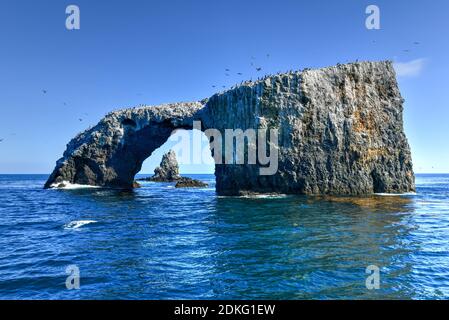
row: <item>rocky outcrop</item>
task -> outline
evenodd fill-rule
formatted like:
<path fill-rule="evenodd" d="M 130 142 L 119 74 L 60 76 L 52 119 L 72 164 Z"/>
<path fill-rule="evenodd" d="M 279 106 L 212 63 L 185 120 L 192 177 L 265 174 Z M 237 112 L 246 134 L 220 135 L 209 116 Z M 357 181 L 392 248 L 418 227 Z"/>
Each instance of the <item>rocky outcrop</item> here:
<path fill-rule="evenodd" d="M 161 162 L 159 166 L 155 168 L 153 177 L 142 178 L 137 180 L 143 181 L 162 182 L 176 182 L 175 188 L 180 188 L 206 187 L 209 185 L 198 180 L 187 177 L 181 177 L 179 173 L 179 166 L 177 161 L 176 154 L 173 150 L 171 150 L 163 155 Z"/>
<path fill-rule="evenodd" d="M 65 181 L 76 183 L 112 187 L 131 188 L 134 176 L 140 169 L 142 162 L 169 137 L 171 131 L 177 128 L 191 129 L 193 120 L 202 120 L 203 130 L 215 128 L 224 134 L 225 129 L 275 129 L 278 133 L 278 159 L 276 172 L 271 175 L 260 175 L 261 163 L 251 164 L 216 164 L 216 191 L 223 196 L 250 193 L 338 194 L 353 195 L 387 192 L 396 193 L 414 191 L 414 179 L 410 150 L 403 128 L 403 100 L 399 92 L 392 63 L 387 61 L 354 63 L 315 70 L 307 70 L 269 76 L 254 82 L 246 82 L 232 89 L 212 96 L 208 101 L 129 109 L 109 114 L 95 127 L 81 134 L 70 142 L 65 153 L 47 182 L 46 187 Z"/>
<path fill-rule="evenodd" d="M 179 174 L 179 166 L 177 161 L 175 151 L 171 150 L 163 155 L 161 162 L 159 166 L 155 168 L 153 176 L 148 178 L 140 179 L 139 180 L 151 181 L 160 182 L 172 182 L 181 179 L 181 177 Z"/>
<path fill-rule="evenodd" d="M 176 183 L 175 188 L 199 188 L 206 187 L 209 185 L 199 180 L 194 179 L 187 177 L 183 177 Z"/>
<path fill-rule="evenodd" d="M 268 177 L 259 174 L 259 165 L 216 165 L 217 193 L 227 195 L 256 192 L 265 193 L 273 192 L 309 194 L 337 194 L 354 195 L 376 193 L 401 193 L 415 190 L 410 149 L 403 128 L 403 100 L 399 91 L 392 62 L 364 62 L 336 66 L 315 70 L 308 70 L 270 76 L 256 82 L 248 82 L 232 90 L 217 94 L 210 98 L 201 115 L 205 128 L 217 128 L 223 132 L 225 128 L 256 128 L 277 129 L 279 133 L 279 159 L 277 173 Z"/>

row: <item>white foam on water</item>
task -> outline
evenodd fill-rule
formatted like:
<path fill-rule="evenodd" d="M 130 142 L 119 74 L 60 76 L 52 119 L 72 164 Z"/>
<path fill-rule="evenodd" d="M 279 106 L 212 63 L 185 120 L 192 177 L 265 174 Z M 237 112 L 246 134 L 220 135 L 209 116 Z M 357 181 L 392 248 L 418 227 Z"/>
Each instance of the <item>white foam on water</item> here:
<path fill-rule="evenodd" d="M 77 221 L 72 221 L 66 224 L 64 228 L 67 229 L 78 229 L 85 225 L 93 223 L 94 223 L 98 222 L 94 220 L 75 220 Z"/>
<path fill-rule="evenodd" d="M 64 182 L 56 183 L 50 185 L 50 188 L 55 189 L 59 189 L 70 190 L 77 189 L 96 188 L 101 188 L 97 186 L 87 185 L 77 184 L 73 184 L 67 181 L 62 181 Z"/>
<path fill-rule="evenodd" d="M 242 198 L 259 199 L 272 199 L 285 198 L 289 196 L 285 194 L 275 194 L 277 195 L 271 194 L 272 195 L 268 194 L 265 195 L 261 194 L 256 194 L 254 195 L 245 195 L 240 197 Z"/>
<path fill-rule="evenodd" d="M 380 196 L 404 196 L 417 195 L 417 193 L 413 192 L 409 192 L 405 193 L 375 193 L 375 195 Z"/>
<path fill-rule="evenodd" d="M 289 197 L 291 195 L 283 194 L 248 194 L 250 195 L 234 196 L 218 196 L 218 198 L 236 198 L 255 199 L 276 199 Z"/>

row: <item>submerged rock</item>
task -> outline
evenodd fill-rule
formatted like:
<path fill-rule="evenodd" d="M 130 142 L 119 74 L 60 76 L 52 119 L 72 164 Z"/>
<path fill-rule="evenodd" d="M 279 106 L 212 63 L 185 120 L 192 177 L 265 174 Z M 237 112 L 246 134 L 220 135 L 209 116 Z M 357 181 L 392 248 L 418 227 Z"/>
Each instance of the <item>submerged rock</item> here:
<path fill-rule="evenodd" d="M 141 188 L 141 186 L 138 182 L 134 181 L 133 184 L 133 188 Z"/>
<path fill-rule="evenodd" d="M 167 140 L 174 129 L 192 129 L 193 120 L 201 120 L 203 130 L 211 128 L 217 129 L 224 135 L 226 128 L 278 130 L 278 137 L 276 171 L 271 175 L 260 175 L 260 169 L 266 167 L 259 162 L 255 164 L 216 164 L 215 171 L 217 193 L 221 195 L 236 195 L 250 193 L 315 194 L 353 195 L 377 193 L 401 193 L 415 190 L 414 177 L 410 150 L 403 128 L 403 100 L 399 91 L 392 62 L 386 61 L 353 63 L 314 70 L 306 70 L 268 76 L 255 82 L 248 81 L 230 90 L 216 94 L 209 99 L 200 102 L 182 103 L 134 108 L 110 113 L 94 127 L 80 134 L 69 143 L 63 156 L 58 162 L 45 187 L 64 181 L 107 187 L 132 188 L 135 174 L 140 171 L 143 161 Z"/>

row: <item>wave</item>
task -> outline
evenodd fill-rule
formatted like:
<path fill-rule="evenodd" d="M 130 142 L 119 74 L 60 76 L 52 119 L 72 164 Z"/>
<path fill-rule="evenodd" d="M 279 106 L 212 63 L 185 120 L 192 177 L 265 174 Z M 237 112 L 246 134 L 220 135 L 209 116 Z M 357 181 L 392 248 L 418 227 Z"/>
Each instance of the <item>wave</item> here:
<path fill-rule="evenodd" d="M 67 229 L 78 229 L 85 225 L 93 223 L 94 223 L 98 222 L 94 220 L 75 220 L 77 221 L 72 221 L 66 224 L 64 228 Z"/>
<path fill-rule="evenodd" d="M 56 183 L 50 185 L 50 188 L 55 189 L 60 189 L 71 190 L 76 189 L 95 188 L 101 188 L 97 186 L 87 185 L 77 184 L 73 184 L 67 181 L 62 181 L 64 182 Z"/>
<path fill-rule="evenodd" d="M 247 194 L 249 195 L 233 196 L 218 196 L 218 198 L 235 198 L 254 199 L 277 199 L 289 197 L 292 195 L 282 194 Z"/>
<path fill-rule="evenodd" d="M 410 196 L 417 195 L 417 193 L 415 192 L 407 192 L 405 193 L 375 193 L 376 196 Z"/>

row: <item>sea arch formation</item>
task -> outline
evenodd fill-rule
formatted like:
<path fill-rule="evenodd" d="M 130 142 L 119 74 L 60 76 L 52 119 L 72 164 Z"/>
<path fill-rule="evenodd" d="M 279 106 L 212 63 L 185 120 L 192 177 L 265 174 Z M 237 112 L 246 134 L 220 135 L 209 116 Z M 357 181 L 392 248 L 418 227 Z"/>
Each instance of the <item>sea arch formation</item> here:
<path fill-rule="evenodd" d="M 109 113 L 95 126 L 81 133 L 71 140 L 45 185 L 47 189 L 64 182 L 114 188 L 133 189 L 135 175 L 140 171 L 143 161 L 149 157 L 154 150 L 161 146 L 175 129 L 191 129 L 195 120 L 201 121 L 203 130 L 214 128 L 222 132 L 226 129 L 278 129 L 278 169 L 274 175 L 259 175 L 260 164 L 215 164 L 216 192 L 222 195 L 237 195 L 253 193 L 317 194 L 358 195 L 376 193 L 401 193 L 415 190 L 414 176 L 410 148 L 403 130 L 403 101 L 398 88 L 395 72 L 391 61 L 352 63 L 313 70 L 309 69 L 267 76 L 256 81 L 248 81 L 199 102 L 178 103 L 132 108 Z"/>

